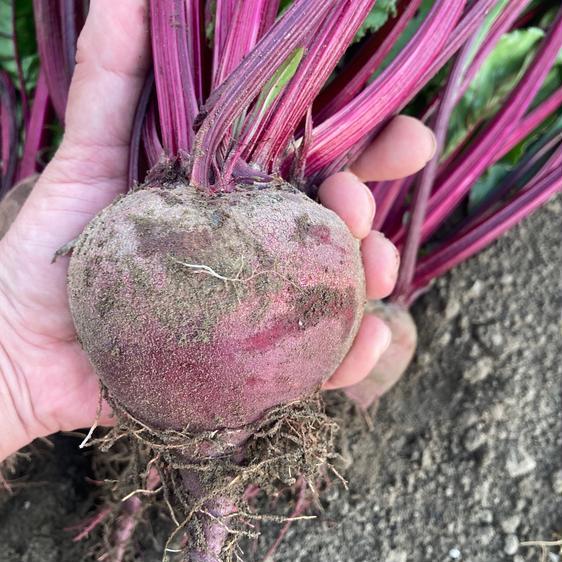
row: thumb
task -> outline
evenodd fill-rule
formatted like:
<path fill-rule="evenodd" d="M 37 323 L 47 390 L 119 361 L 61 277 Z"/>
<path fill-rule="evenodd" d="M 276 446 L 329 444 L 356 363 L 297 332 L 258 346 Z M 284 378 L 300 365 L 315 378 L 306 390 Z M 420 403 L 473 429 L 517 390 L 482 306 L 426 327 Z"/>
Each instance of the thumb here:
<path fill-rule="evenodd" d="M 149 60 L 148 21 L 148 10 L 145 0 L 92 0 L 86 24 L 78 40 L 76 67 L 70 87 L 66 118 L 66 130 L 60 147 L 52 161 L 45 171 L 35 192 L 41 208 L 48 212 L 66 213 L 63 222 L 68 230 L 61 239 L 63 243 L 78 235 L 92 217 L 126 189 L 130 139 L 135 112 L 144 81 Z M 54 225 L 52 214 L 48 221 Z"/>
<path fill-rule="evenodd" d="M 66 260 L 62 259 L 52 266 L 51 261 L 57 250 L 78 236 L 91 219 L 120 193 L 126 190 L 130 138 L 135 112 L 144 81 L 149 58 L 148 14 L 145 0 L 92 0 L 86 24 L 78 42 L 77 62 L 70 88 L 66 119 L 66 130 L 60 148 L 41 176 L 10 230 L 2 240 L 3 250 L 11 268 L 14 287 L 31 285 L 32 302 L 41 302 L 58 314 L 66 305 Z"/>

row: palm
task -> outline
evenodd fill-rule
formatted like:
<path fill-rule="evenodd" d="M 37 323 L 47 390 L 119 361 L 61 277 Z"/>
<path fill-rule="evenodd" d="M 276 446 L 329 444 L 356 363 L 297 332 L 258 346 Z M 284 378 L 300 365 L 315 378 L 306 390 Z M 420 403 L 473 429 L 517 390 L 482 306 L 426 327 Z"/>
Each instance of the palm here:
<path fill-rule="evenodd" d="M 50 174 L 57 173 L 56 161 L 51 169 L 47 170 L 37 185 L 13 227 L 2 242 L 2 256 L 11 275 L 6 284 L 12 286 L 10 304 L 16 322 L 15 333 L 31 347 L 26 358 L 22 358 L 23 368 L 28 374 L 26 384 L 33 404 L 45 405 L 36 409 L 37 423 L 48 433 L 61 429 L 71 429 L 90 424 L 95 417 L 99 393 L 95 376 L 77 341 L 67 300 L 66 281 L 67 257 L 62 257 L 51 264 L 55 251 L 76 236 L 97 210 L 96 201 L 83 197 L 76 199 L 69 195 L 63 182 L 50 181 Z M 88 194 L 90 186 L 77 184 L 72 186 L 73 193 Z"/>

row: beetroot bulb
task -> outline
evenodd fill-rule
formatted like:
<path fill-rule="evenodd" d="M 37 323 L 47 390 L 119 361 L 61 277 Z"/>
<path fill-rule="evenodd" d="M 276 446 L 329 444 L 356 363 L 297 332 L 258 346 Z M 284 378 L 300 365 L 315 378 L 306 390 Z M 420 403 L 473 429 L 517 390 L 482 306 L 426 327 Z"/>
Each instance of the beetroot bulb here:
<path fill-rule="evenodd" d="M 239 428 L 257 420 L 271 407 L 306 397 L 320 388 L 344 357 L 357 330 L 365 297 L 362 268 L 358 245 L 341 219 L 287 184 L 278 182 L 257 189 L 242 187 L 228 193 L 211 196 L 180 180 L 167 185 L 156 179 L 105 209 L 85 230 L 74 251 L 69 270 L 70 303 L 80 341 L 114 401 L 142 423 L 161 429 L 213 430 L 223 428 Z"/>

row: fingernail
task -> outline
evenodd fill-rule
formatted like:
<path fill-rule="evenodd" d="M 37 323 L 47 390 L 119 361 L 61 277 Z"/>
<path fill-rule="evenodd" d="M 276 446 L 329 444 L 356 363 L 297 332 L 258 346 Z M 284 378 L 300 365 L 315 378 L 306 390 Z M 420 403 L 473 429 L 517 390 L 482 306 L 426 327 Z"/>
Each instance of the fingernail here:
<path fill-rule="evenodd" d="M 437 139 L 435 134 L 431 128 L 427 127 L 426 128 L 428 132 L 429 132 L 432 144 L 431 155 L 428 159 L 428 162 L 433 159 L 436 154 L 438 146 Z"/>
<path fill-rule="evenodd" d="M 369 187 L 363 182 L 362 181 L 358 179 L 358 180 L 363 186 L 366 192 L 367 197 L 369 206 L 370 216 L 370 223 L 371 225 L 374 219 L 376 210 L 376 206 L 373 194 Z"/>
<path fill-rule="evenodd" d="M 384 343 L 382 347 L 382 351 L 381 354 L 382 354 L 387 351 L 390 346 L 392 342 L 392 334 L 391 330 L 387 324 L 385 323 L 384 325 L 386 329 L 384 330 L 385 334 L 385 338 Z"/>

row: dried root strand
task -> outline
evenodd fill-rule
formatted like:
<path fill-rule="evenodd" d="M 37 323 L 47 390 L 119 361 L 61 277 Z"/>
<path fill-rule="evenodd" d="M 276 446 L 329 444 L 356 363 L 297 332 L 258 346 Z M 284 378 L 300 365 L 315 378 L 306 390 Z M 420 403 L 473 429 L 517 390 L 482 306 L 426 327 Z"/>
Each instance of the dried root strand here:
<path fill-rule="evenodd" d="M 326 469 L 338 474 L 332 464 L 335 438 L 338 430 L 337 422 L 325 414 L 322 399 L 319 394 L 306 400 L 272 409 L 264 419 L 236 431 L 213 431 L 194 434 L 187 431 L 157 431 L 138 421 L 108 397 L 118 415 L 118 424 L 106 434 L 91 441 L 103 451 L 111 450 L 120 463 L 126 450 L 127 466 L 121 478 L 114 478 L 119 471 L 109 464 L 101 476 L 110 484 L 113 504 L 122 503 L 104 523 L 106 527 L 111 519 L 117 530 L 105 538 L 107 548 L 112 548 L 114 559 L 121 562 L 125 543 L 130 543 L 136 524 L 132 524 L 131 514 L 123 518 L 122 505 L 136 502 L 139 515 L 143 513 L 147 506 L 161 504 L 169 515 L 173 529 L 165 545 L 163 561 L 168 562 L 178 559 L 178 554 L 185 555 L 187 537 L 190 551 L 205 547 L 205 530 L 212 526 L 220 527 L 227 535 L 221 556 L 226 562 L 236 562 L 243 556 L 239 544 L 241 538 L 256 539 L 259 534 L 256 528 L 262 520 L 283 524 L 279 543 L 293 521 L 313 518 L 303 513 L 317 493 L 313 484 Z M 296 484 L 300 491 L 295 508 L 289 516 L 253 513 L 247 507 L 247 500 L 259 493 L 272 496 Z M 181 475 L 186 472 L 195 475 L 203 493 L 194 495 L 186 491 Z M 227 498 L 234 504 L 233 512 L 216 517 L 211 506 Z M 149 484 L 149 474 L 156 472 L 158 479 Z M 253 490 L 252 494 L 244 494 L 248 490 Z M 205 451 L 213 451 L 206 457 Z"/>

